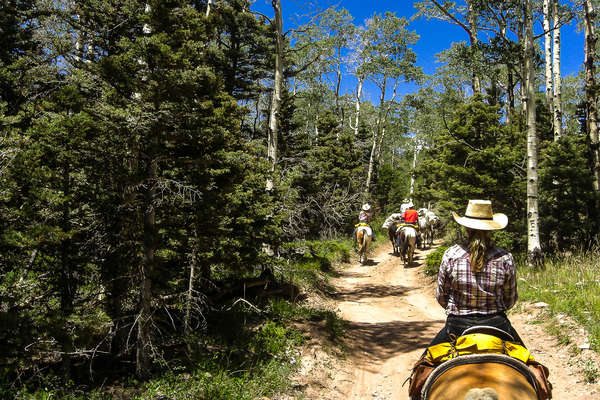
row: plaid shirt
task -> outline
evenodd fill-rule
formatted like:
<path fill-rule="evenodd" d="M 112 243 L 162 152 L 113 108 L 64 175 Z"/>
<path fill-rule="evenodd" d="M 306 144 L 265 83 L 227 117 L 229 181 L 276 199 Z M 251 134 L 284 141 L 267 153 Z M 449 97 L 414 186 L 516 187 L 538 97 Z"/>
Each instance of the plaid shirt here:
<path fill-rule="evenodd" d="M 516 271 L 512 254 L 502 249 L 494 247 L 487 251 L 485 265 L 479 273 L 473 273 L 470 267 L 469 256 L 468 252 L 460 245 L 454 245 L 444 252 L 439 271 L 436 297 L 440 305 L 445 308 L 447 314 L 461 315 L 478 314 L 492 314 L 508 310 L 515 304 L 517 297 Z"/>

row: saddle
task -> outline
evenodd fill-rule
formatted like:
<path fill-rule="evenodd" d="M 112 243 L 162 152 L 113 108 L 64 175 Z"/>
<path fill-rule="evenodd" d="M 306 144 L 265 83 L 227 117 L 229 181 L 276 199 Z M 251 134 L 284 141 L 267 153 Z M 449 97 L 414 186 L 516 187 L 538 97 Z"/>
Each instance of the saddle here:
<path fill-rule="evenodd" d="M 528 380 L 535 389 L 539 400 L 552 399 L 552 386 L 548 379 L 549 372 L 548 368 L 537 362 L 525 347 L 515 342 L 511 335 L 497 328 L 486 326 L 477 326 L 465 330 L 462 335 L 452 342 L 448 342 L 430 346 L 422 358 L 415 363 L 411 375 L 408 379 L 409 383 L 409 395 L 411 399 L 426 399 L 427 382 L 431 382 L 430 377 L 435 370 L 441 373 L 457 363 L 478 362 L 500 362 L 512 366 L 517 365 L 519 370 Z M 477 358 L 472 356 L 487 356 Z"/>
<path fill-rule="evenodd" d="M 397 226 L 398 228 L 407 227 L 411 227 L 415 229 L 417 232 L 419 229 L 419 228 L 418 224 L 414 223 L 410 223 L 402 222 L 400 223 L 398 223 Z"/>

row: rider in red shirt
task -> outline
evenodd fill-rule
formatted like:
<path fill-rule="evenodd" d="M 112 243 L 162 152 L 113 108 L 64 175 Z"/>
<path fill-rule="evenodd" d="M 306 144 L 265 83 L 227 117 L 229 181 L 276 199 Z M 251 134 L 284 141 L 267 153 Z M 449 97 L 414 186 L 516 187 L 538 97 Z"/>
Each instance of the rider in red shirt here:
<path fill-rule="evenodd" d="M 403 213 L 402 218 L 404 219 L 405 223 L 412 224 L 418 224 L 418 212 L 414 209 L 414 205 L 411 203 L 408 209 Z"/>
<path fill-rule="evenodd" d="M 403 213 L 402 218 L 406 224 L 410 224 L 416 226 L 417 238 L 417 246 L 420 246 L 421 238 L 421 236 L 418 227 L 418 212 L 414 209 L 414 205 L 411 201 L 411 203 L 409 203 L 409 208 Z"/>

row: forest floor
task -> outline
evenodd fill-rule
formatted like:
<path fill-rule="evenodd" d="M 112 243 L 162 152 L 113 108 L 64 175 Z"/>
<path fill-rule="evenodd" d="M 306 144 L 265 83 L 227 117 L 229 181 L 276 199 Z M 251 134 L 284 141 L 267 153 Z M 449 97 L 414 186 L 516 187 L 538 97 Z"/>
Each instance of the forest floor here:
<path fill-rule="evenodd" d="M 343 339 L 335 345 L 325 334 L 324 323 L 312 322 L 299 325 L 309 339 L 300 354 L 301 368 L 292 381 L 293 392 L 276 399 L 310 399 L 347 400 L 360 399 L 383 400 L 408 399 L 408 383 L 402 385 L 410 374 L 413 365 L 434 336 L 444 324 L 445 313 L 435 300 L 435 279 L 424 275 L 422 271 L 426 255 L 434 249 L 416 251 L 413 265 L 404 269 L 399 258 L 392 255 L 390 243 L 377 248 L 371 255 L 369 265 L 363 266 L 356 262 L 338 268 L 339 276 L 330 281 L 337 290 L 333 297 L 312 299 L 312 304 L 334 310 L 345 322 Z M 549 368 L 554 400 L 587 400 L 600 398 L 600 384 L 587 384 L 580 370 L 582 356 L 591 357 L 596 366 L 600 365 L 598 355 L 587 349 L 578 355 L 547 332 L 545 325 L 553 322 L 542 322 L 541 309 L 532 304 L 518 303 L 517 311 L 509 313 L 509 318 L 536 359 Z M 570 334 L 573 343 L 583 342 L 584 330 L 574 329 Z"/>

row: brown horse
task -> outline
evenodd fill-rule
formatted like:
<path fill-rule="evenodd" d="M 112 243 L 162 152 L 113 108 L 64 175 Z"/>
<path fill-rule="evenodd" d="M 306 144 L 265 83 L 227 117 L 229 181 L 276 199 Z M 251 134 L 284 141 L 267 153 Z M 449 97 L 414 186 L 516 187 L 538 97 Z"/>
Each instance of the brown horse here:
<path fill-rule="evenodd" d="M 359 255 L 360 263 L 364 265 L 367 261 L 367 253 L 372 237 L 372 229 L 368 226 L 358 226 L 356 232 L 356 238 L 357 248 Z"/>
<path fill-rule="evenodd" d="M 438 366 L 429 376 L 425 383 L 421 392 L 421 400 L 538 400 L 535 377 L 525 363 L 506 355 L 500 354 L 474 354 L 461 356 L 447 361 Z"/>

